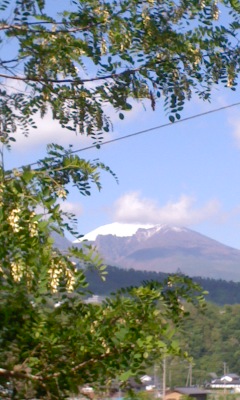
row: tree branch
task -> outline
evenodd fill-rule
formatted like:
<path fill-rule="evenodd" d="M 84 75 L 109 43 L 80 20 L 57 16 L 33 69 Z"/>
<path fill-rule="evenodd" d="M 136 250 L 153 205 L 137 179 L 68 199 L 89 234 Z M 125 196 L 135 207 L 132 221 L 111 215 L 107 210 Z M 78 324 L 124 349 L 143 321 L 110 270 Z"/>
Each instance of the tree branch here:
<path fill-rule="evenodd" d="M 20 25 L 10 25 L 4 24 L 6 25 L 0 25 L 0 31 L 3 30 L 12 30 L 10 29 L 36 34 L 41 34 L 56 35 L 60 33 L 74 33 L 84 31 L 99 25 L 105 24 L 109 21 L 107 20 L 103 22 L 101 21 L 97 23 L 91 23 L 83 27 L 71 28 L 67 29 L 59 29 L 55 31 L 29 29 L 28 24 Z M 52 24 L 55 25 L 54 21 Z"/>
<path fill-rule="evenodd" d="M 147 66 L 143 66 L 133 69 L 128 69 L 122 72 L 111 74 L 106 75 L 98 77 L 95 77 L 87 79 L 54 79 L 48 78 L 50 79 L 44 79 L 38 76 L 32 77 L 22 76 L 24 77 L 16 76 L 11 76 L 4 74 L 0 74 L 0 77 L 7 79 L 11 79 L 21 81 L 27 82 L 29 81 L 48 84 L 46 83 L 65 83 L 80 84 L 84 84 L 84 83 L 96 81 L 109 79 L 113 79 L 121 76 L 134 74 L 135 73 L 146 67 Z"/>
<path fill-rule="evenodd" d="M 40 31 L 34 30 L 29 30 L 29 26 L 48 24 L 55 25 L 63 25 L 67 26 L 68 24 L 67 22 L 59 21 L 50 21 L 28 22 L 23 22 L 25 23 L 21 25 L 19 24 L 14 25 L 6 24 L 0 24 L 0 30 L 4 30 L 15 29 L 19 30 L 23 29 L 31 32 L 32 33 L 45 33 L 54 35 L 60 33 L 68 33 L 88 30 L 93 27 L 100 25 L 104 25 L 109 22 L 109 17 L 108 19 L 94 23 L 90 23 L 87 25 L 83 27 L 64 29 L 60 29 L 56 31 L 50 31 L 38 30 Z M 123 6 L 123 8 L 115 13 L 116 14 L 111 15 L 111 20 L 115 17 L 120 16 L 118 15 L 124 14 L 125 11 L 127 11 L 127 8 Z M 74 21 L 71 21 L 71 23 L 78 23 L 78 20 Z"/>
<path fill-rule="evenodd" d="M 42 385 L 43 383 L 43 378 L 40 376 L 33 375 L 25 372 L 17 371 L 12 371 L 1 368 L 0 369 L 0 375 L 1 377 L 10 378 L 24 379 L 29 380 L 41 382 Z"/>
<path fill-rule="evenodd" d="M 114 351 L 116 352 L 111 352 L 102 354 L 97 358 L 91 358 L 88 360 L 84 361 L 76 366 L 71 368 L 69 372 L 71 373 L 75 373 L 76 372 L 87 365 L 91 364 L 95 364 L 102 360 L 107 358 L 115 354 L 116 353 L 118 353 L 118 351 Z M 61 372 L 57 372 L 46 376 L 44 379 L 48 379 L 53 377 L 55 378 L 59 376 Z M 116 347 L 115 350 L 117 350 Z"/>

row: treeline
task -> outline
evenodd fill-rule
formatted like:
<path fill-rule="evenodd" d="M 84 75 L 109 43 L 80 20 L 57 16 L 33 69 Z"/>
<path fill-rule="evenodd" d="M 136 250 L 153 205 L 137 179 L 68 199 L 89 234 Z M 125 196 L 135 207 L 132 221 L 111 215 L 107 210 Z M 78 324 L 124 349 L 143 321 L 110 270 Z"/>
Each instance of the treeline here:
<path fill-rule="evenodd" d="M 132 269 L 127 270 L 110 266 L 107 268 L 108 274 L 105 282 L 103 282 L 96 271 L 90 271 L 86 274 L 90 283 L 89 289 L 94 293 L 101 295 L 108 295 L 113 292 L 115 292 L 121 288 L 131 286 L 139 286 L 142 282 L 153 280 L 162 282 L 167 277 L 166 273 L 158 272 L 160 273 L 149 271 L 139 271 Z M 230 304 L 240 304 L 240 282 L 236 282 L 212 279 L 208 278 L 194 277 L 194 281 L 200 284 L 204 290 L 208 291 L 206 298 L 207 301 L 220 305 Z"/>

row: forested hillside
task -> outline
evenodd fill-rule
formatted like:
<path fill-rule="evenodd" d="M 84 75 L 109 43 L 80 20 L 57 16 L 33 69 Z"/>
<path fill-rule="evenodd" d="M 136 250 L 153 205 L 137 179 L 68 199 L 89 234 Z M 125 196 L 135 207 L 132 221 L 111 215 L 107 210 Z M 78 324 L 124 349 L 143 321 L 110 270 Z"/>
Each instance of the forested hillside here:
<path fill-rule="evenodd" d="M 107 270 L 108 274 L 105 282 L 102 281 L 96 272 L 90 271 L 87 273 L 90 284 L 89 288 L 94 294 L 105 295 L 127 286 L 138 286 L 144 281 L 154 280 L 159 281 L 163 281 L 167 274 L 159 272 L 139 271 L 131 269 L 127 270 L 109 266 Z M 230 304 L 240 304 L 240 283 L 236 282 L 220 280 L 216 280 L 208 278 L 195 277 L 194 280 L 202 286 L 204 290 L 208 291 L 208 295 L 206 296 L 206 300 L 219 305 Z"/>
<path fill-rule="evenodd" d="M 190 373 L 192 368 L 192 384 L 203 384 L 211 380 L 210 374 L 214 372 L 219 376 L 223 375 L 225 362 L 225 367 L 229 373 L 236 373 L 240 375 L 240 305 L 235 305 L 220 307 L 208 303 L 205 314 L 200 314 L 191 306 L 186 306 L 190 313 L 189 317 L 184 321 L 179 339 L 182 347 L 192 356 L 192 367 L 189 361 L 181 361 L 177 359 L 167 360 L 167 385 L 184 385 L 190 382 Z"/>

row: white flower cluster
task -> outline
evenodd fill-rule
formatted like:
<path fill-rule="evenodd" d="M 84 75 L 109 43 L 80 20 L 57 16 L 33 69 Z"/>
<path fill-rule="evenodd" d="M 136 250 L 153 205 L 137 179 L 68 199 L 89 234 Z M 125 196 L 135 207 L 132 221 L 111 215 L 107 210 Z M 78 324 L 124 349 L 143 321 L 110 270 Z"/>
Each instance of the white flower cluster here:
<path fill-rule="evenodd" d="M 37 231 L 38 222 L 36 221 L 30 221 L 29 225 L 29 229 L 30 237 L 33 237 L 38 236 L 38 229 Z"/>
<path fill-rule="evenodd" d="M 107 45 L 105 40 L 103 39 L 101 43 L 101 55 L 105 55 L 107 52 Z"/>
<path fill-rule="evenodd" d="M 23 276 L 24 270 L 24 266 L 19 262 L 14 261 L 10 263 L 11 269 L 11 273 L 13 278 L 15 282 L 19 282 Z"/>
<path fill-rule="evenodd" d="M 71 269 L 67 268 L 66 269 L 65 273 L 67 281 L 66 286 L 67 284 L 67 289 L 70 293 L 71 292 L 74 290 L 75 280 L 75 275 L 73 271 Z"/>
<path fill-rule="evenodd" d="M 231 88 L 233 85 L 234 80 L 233 79 L 232 77 L 228 76 L 227 85 L 227 87 Z"/>
<path fill-rule="evenodd" d="M 212 15 L 214 20 L 218 20 L 219 18 L 220 12 L 218 6 L 217 1 L 215 1 L 212 6 Z"/>
<path fill-rule="evenodd" d="M 11 210 L 8 217 L 8 221 L 10 225 L 12 228 L 13 232 L 17 233 L 18 232 L 20 231 L 19 221 L 20 217 L 20 208 L 16 208 Z"/>
<path fill-rule="evenodd" d="M 38 228 L 37 230 L 38 225 L 38 221 L 32 221 L 31 218 L 34 218 L 36 214 L 33 211 L 30 215 L 29 225 L 29 229 L 30 237 L 34 237 L 38 236 Z"/>
<path fill-rule="evenodd" d="M 57 193 L 58 197 L 65 199 L 67 197 L 67 193 L 65 189 L 61 187 L 62 188 L 58 188 Z"/>
<path fill-rule="evenodd" d="M 48 273 L 50 277 L 50 287 L 51 289 L 54 293 L 57 292 L 57 289 L 59 285 L 60 277 L 62 274 L 62 270 L 59 265 L 58 267 L 57 267 L 54 262 L 54 260 L 52 260 L 51 263 L 51 265 L 48 271 Z"/>
<path fill-rule="evenodd" d="M 51 260 L 51 265 L 48 271 L 49 277 L 50 275 L 50 287 L 53 292 L 56 293 L 60 282 L 60 277 L 65 277 L 66 281 L 66 290 L 70 292 L 74 290 L 75 280 L 75 275 L 73 271 L 69 268 L 67 267 L 66 263 L 62 260 L 58 260 L 56 265 L 56 260 Z"/>
<path fill-rule="evenodd" d="M 213 4 L 212 5 L 212 16 L 214 20 L 218 20 L 219 18 L 220 13 L 218 5 L 218 0 L 215 0 Z M 199 4 L 201 9 L 203 9 L 206 7 L 206 3 L 205 0 L 199 0 Z"/>
<path fill-rule="evenodd" d="M 235 77 L 235 69 L 233 65 L 231 65 L 228 70 L 227 86 L 228 87 L 232 88 L 231 87 L 233 86 Z"/>
<path fill-rule="evenodd" d="M 18 232 L 22 229 L 20 225 L 19 225 L 21 209 L 19 207 L 15 207 L 17 208 L 11 210 L 7 219 L 13 231 L 13 232 L 17 233 Z M 25 220 L 28 224 L 28 226 L 30 237 L 38 236 L 38 221 L 32 219 L 34 218 L 36 214 L 33 212 L 30 213 L 29 219 Z M 0 202 L 1 200 L 1 186 L 0 188 Z"/>

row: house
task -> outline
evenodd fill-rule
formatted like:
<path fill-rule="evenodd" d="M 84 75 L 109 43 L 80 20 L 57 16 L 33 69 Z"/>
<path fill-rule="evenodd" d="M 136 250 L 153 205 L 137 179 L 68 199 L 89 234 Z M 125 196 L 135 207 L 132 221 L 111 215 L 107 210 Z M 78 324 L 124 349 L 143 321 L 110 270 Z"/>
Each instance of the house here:
<path fill-rule="evenodd" d="M 208 386 L 209 387 L 212 389 L 240 389 L 240 377 L 236 374 L 227 374 L 219 378 L 213 379 Z"/>
<path fill-rule="evenodd" d="M 205 400 L 207 399 L 207 395 L 209 392 L 209 391 L 201 389 L 202 388 L 192 387 L 177 387 L 172 390 L 166 393 L 164 400 L 180 400 L 183 396 L 187 396 L 192 398 L 196 400 Z"/>

